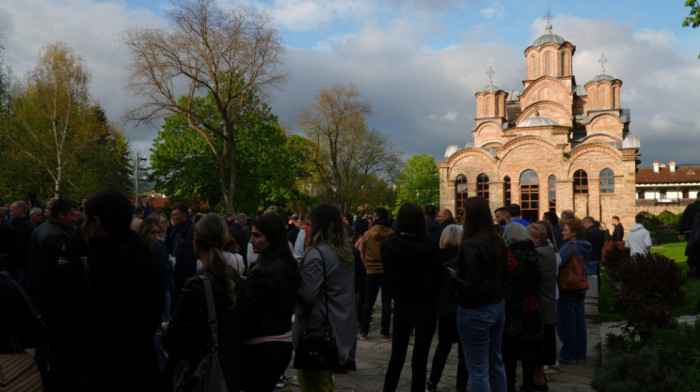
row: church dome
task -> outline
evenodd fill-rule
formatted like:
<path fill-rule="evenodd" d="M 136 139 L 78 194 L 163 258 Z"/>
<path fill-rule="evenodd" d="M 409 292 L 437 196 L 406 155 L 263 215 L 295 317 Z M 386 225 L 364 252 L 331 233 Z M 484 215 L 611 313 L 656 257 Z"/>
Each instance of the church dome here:
<path fill-rule="evenodd" d="M 535 40 L 531 46 L 537 48 L 544 45 L 548 43 L 553 43 L 559 46 L 567 42 L 564 38 L 556 34 L 552 34 L 552 28 L 551 24 L 547 24 L 546 29 L 546 33 Z"/>
<path fill-rule="evenodd" d="M 555 125 L 553 126 L 559 125 L 555 120 L 545 117 L 539 116 L 539 112 L 537 112 L 534 117 L 530 117 L 519 124 L 518 127 L 531 127 L 550 126 Z"/>
<path fill-rule="evenodd" d="M 604 80 L 611 81 L 618 80 L 618 79 L 610 75 L 603 73 L 601 73 L 592 79 L 590 82 L 599 82 Z"/>
<path fill-rule="evenodd" d="M 491 84 L 489 84 L 482 89 L 481 92 L 493 92 L 502 91 L 498 86 Z"/>

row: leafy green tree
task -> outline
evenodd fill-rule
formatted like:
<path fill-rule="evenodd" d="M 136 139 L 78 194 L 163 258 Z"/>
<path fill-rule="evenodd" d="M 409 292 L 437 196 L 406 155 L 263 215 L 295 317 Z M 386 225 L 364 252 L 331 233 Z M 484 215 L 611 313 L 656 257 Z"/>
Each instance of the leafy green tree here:
<path fill-rule="evenodd" d="M 297 135 L 287 136 L 268 107 L 253 94 L 249 94 L 248 112 L 239 118 L 238 127 L 236 191 L 234 198 L 237 211 L 256 211 L 268 204 L 284 205 L 287 201 L 305 197 L 298 186 L 298 181 L 306 175 L 304 167 L 304 150 L 308 147 L 305 139 Z M 210 146 L 197 132 L 193 131 L 184 115 L 176 114 L 167 117 L 151 150 L 151 177 L 156 187 L 178 199 L 191 201 L 200 200 L 206 201 L 212 208 L 227 209 L 219 176 L 221 160 L 217 159 Z M 197 106 L 197 116 L 208 118 L 208 122 L 216 127 L 222 121 L 216 109 L 216 101 L 209 95 L 204 98 L 193 98 L 193 104 Z M 188 96 L 180 100 L 189 100 Z M 220 140 L 213 143 L 224 143 Z"/>
<path fill-rule="evenodd" d="M 409 158 L 400 175 L 397 182 L 397 207 L 404 202 L 412 202 L 424 206 L 428 204 L 439 205 L 439 178 L 438 167 L 433 157 L 425 153 L 420 153 Z"/>
<path fill-rule="evenodd" d="M 693 28 L 697 28 L 700 24 L 700 3 L 696 0 L 686 0 L 685 6 L 690 8 L 690 13 L 686 15 L 682 25 L 685 27 L 689 26 Z M 700 54 L 698 57 L 700 58 Z"/>
<path fill-rule="evenodd" d="M 401 161 L 398 151 L 389 145 L 385 136 L 375 129 L 370 129 L 367 124 L 367 116 L 372 112 L 370 103 L 362 100 L 355 86 L 334 85 L 320 89 L 311 105 L 302 109 L 298 121 L 312 145 L 307 157 L 312 169 L 311 186 L 320 199 L 336 205 L 343 211 L 356 212 L 363 210 L 367 204 L 366 193 L 385 194 L 385 190 L 391 187 L 397 175 Z M 389 199 L 387 203 L 392 204 L 393 199 Z"/>

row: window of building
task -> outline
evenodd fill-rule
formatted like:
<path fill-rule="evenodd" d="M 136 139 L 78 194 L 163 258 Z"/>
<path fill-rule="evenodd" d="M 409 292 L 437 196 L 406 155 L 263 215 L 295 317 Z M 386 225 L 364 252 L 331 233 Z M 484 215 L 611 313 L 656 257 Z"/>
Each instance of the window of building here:
<path fill-rule="evenodd" d="M 639 191 L 638 194 L 638 199 L 640 200 L 644 200 L 645 198 L 645 191 Z"/>
<path fill-rule="evenodd" d="M 530 66 L 530 79 L 535 79 L 536 77 L 536 60 L 534 55 L 533 54 L 530 58 L 529 64 Z"/>
<path fill-rule="evenodd" d="M 683 199 L 687 199 L 690 198 L 689 191 L 689 189 L 682 189 L 682 197 Z"/>
<path fill-rule="evenodd" d="M 546 75 L 551 75 L 551 59 L 550 54 L 548 51 L 545 55 L 545 63 Z"/>
<path fill-rule="evenodd" d="M 574 194 L 588 194 L 588 180 L 587 173 L 583 170 L 577 170 L 574 174 Z"/>
<path fill-rule="evenodd" d="M 611 170 L 606 168 L 601 171 L 600 176 L 600 194 L 610 194 L 615 192 L 615 183 L 614 172 Z"/>
<path fill-rule="evenodd" d="M 601 88 L 600 91 L 600 107 L 602 108 L 606 107 L 606 90 Z"/>
<path fill-rule="evenodd" d="M 538 220 L 539 216 L 539 180 L 537 174 L 532 170 L 525 170 L 520 177 L 520 188 L 521 204 L 522 218 L 534 222 Z"/>
<path fill-rule="evenodd" d="M 456 207 L 457 211 L 463 211 L 465 202 L 468 197 L 468 192 L 467 179 L 465 175 L 460 175 L 456 178 L 455 189 L 455 193 Z"/>
<path fill-rule="evenodd" d="M 479 196 L 483 197 L 488 200 L 489 198 L 489 177 L 485 174 L 481 173 L 477 178 L 477 196 Z"/>
<path fill-rule="evenodd" d="M 659 199 L 666 199 L 667 197 L 667 193 L 666 189 L 661 189 L 659 192 Z"/>
<path fill-rule="evenodd" d="M 511 180 L 509 176 L 505 176 L 504 179 L 504 206 L 507 206 L 511 204 Z"/>
<path fill-rule="evenodd" d="M 548 179 L 548 191 L 549 211 L 551 212 L 555 212 L 556 214 L 556 178 L 554 175 L 550 175 Z"/>
<path fill-rule="evenodd" d="M 564 52 L 561 53 L 560 68 L 560 74 L 561 76 L 565 76 L 566 74 L 566 53 Z"/>

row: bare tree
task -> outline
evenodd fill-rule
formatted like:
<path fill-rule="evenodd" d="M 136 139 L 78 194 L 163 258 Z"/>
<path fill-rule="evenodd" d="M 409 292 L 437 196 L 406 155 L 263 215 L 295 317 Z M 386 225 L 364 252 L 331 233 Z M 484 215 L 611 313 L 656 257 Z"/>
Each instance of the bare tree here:
<path fill-rule="evenodd" d="M 223 196 L 228 213 L 235 211 L 236 170 L 236 144 L 243 114 L 250 108 L 247 104 L 251 93 L 264 94 L 271 87 L 278 87 L 287 76 L 281 69 L 283 48 L 277 29 L 270 27 L 270 17 L 250 10 L 234 8 L 225 9 L 214 0 L 173 0 L 171 9 L 168 13 L 169 29 L 137 28 L 126 31 L 125 42 L 132 52 L 130 90 L 145 98 L 145 102 L 128 113 L 129 118 L 138 122 L 149 122 L 169 113 L 184 114 L 191 129 L 203 137 L 219 162 L 218 171 Z M 196 103 L 195 97 L 203 97 L 210 93 L 221 117 L 213 121 Z"/>
<path fill-rule="evenodd" d="M 312 146 L 308 159 L 312 166 L 313 179 L 320 190 L 321 199 L 333 203 L 344 211 L 363 211 L 362 203 L 368 203 L 367 191 L 379 193 L 389 187 L 397 174 L 401 161 L 399 153 L 387 143 L 387 138 L 376 130 L 368 128 L 367 117 L 371 112 L 370 102 L 362 100 L 355 86 L 336 85 L 320 89 L 311 105 L 303 108 L 298 118 L 298 122 L 304 130 Z"/>

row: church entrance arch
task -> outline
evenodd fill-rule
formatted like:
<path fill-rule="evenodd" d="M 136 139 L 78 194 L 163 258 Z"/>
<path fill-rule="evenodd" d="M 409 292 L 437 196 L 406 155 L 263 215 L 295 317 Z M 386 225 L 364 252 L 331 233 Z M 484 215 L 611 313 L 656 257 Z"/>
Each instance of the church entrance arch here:
<path fill-rule="evenodd" d="M 535 171 L 531 170 L 525 170 L 520 177 L 520 194 L 522 218 L 535 223 L 539 217 L 539 180 Z"/>

